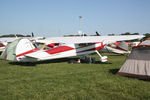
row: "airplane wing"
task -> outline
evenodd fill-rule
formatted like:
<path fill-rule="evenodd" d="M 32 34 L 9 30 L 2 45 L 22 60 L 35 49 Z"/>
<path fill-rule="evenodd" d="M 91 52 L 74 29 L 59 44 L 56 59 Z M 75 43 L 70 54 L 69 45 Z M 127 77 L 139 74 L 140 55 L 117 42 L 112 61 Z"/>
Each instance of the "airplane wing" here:
<path fill-rule="evenodd" d="M 8 42 L 8 43 L 20 38 L 26 38 L 30 40 L 34 39 L 38 39 L 37 38 L 27 37 L 2 37 L 1 39 L 0 37 L 0 42 Z"/>
<path fill-rule="evenodd" d="M 5 38 L 0 38 L 0 41 L 3 42 L 11 42 L 17 39 L 16 37 L 3 37 Z"/>
<path fill-rule="evenodd" d="M 129 40 L 140 39 L 144 37 L 143 35 L 122 35 L 120 36 L 88 36 L 74 37 L 54 37 L 46 38 L 45 41 L 53 41 L 53 43 L 64 43 L 68 44 L 75 43 L 88 43 L 103 42 L 105 44 L 113 43 L 117 41 L 122 41 Z"/>

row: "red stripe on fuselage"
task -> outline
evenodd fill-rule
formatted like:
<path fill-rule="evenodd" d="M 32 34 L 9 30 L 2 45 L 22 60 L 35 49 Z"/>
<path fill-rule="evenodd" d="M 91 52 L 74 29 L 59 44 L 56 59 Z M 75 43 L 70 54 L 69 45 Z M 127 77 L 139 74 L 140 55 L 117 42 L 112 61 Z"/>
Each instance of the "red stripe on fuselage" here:
<path fill-rule="evenodd" d="M 36 52 L 36 51 L 40 49 L 36 48 L 35 49 L 27 51 L 23 53 L 16 55 L 16 57 L 22 56 L 30 53 Z"/>
<path fill-rule="evenodd" d="M 44 51 L 50 54 L 54 54 L 63 52 L 71 50 L 75 49 L 74 48 L 66 46 L 59 46 L 61 47 L 57 47 L 46 51 Z"/>

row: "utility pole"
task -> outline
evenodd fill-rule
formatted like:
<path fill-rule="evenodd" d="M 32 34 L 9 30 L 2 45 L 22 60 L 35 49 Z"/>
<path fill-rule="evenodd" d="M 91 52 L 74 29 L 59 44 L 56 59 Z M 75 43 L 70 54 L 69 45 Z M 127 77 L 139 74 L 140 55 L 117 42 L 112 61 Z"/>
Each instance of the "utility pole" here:
<path fill-rule="evenodd" d="M 79 29 L 78 34 L 82 36 L 84 36 L 82 31 L 81 24 L 81 19 L 84 17 L 80 16 L 79 17 Z"/>

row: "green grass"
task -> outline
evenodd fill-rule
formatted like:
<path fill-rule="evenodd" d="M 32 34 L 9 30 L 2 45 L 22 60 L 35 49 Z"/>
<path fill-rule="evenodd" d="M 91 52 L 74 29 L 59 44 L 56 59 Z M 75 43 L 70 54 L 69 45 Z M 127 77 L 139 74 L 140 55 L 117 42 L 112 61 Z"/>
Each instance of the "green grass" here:
<path fill-rule="evenodd" d="M 126 56 L 119 56 L 111 54 L 104 54 L 109 56 L 109 63 L 98 64 L 100 63 L 94 64 L 68 64 L 67 61 L 68 59 L 63 60 L 58 60 L 59 62 L 58 64 L 57 61 L 49 61 L 31 64 L 19 64 L 1 60 L 0 63 L 0 100 L 150 100 L 150 82 L 131 78 L 124 77 L 116 75 L 115 74 L 121 66 L 125 60 Z M 98 56 L 96 55 L 92 55 L 96 57 Z"/>

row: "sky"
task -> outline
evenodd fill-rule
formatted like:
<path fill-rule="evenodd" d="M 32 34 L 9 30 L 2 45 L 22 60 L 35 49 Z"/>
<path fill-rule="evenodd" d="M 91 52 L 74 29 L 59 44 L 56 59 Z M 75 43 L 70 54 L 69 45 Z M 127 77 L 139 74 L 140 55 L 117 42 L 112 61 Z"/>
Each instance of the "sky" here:
<path fill-rule="evenodd" d="M 0 0 L 0 35 L 9 34 L 18 34 L 29 35 L 33 32 L 35 36 L 42 36 L 46 37 L 59 36 L 75 34 L 78 34 L 78 31 L 81 30 L 85 33 L 89 35 L 95 34 L 96 30 L 97 31 L 103 35 L 112 34 L 119 34 L 127 32 L 134 33 L 142 33 L 140 34 L 150 33 L 150 0 Z M 79 16 L 83 16 L 80 19 Z"/>

